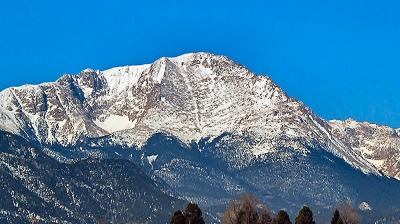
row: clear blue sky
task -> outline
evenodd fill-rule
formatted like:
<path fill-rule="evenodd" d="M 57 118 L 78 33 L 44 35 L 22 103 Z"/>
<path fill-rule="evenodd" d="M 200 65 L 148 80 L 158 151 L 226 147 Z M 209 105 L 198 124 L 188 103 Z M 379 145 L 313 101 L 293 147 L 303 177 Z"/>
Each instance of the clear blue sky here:
<path fill-rule="evenodd" d="M 307 104 L 318 114 L 327 119 L 345 119 L 351 117 L 359 120 L 400 127 L 400 1 L 393 0 L 379 1 L 374 0 L 296 1 L 242 1 L 172 1 L 50 1 L 46 0 L 28 1 L 2 0 L 0 4 L 0 90 L 10 86 L 54 81 L 64 73 L 75 74 L 86 68 L 105 69 L 115 66 L 150 63 L 162 56 L 174 56 L 189 52 L 204 51 L 226 55 L 259 74 L 267 74 L 291 95 Z"/>

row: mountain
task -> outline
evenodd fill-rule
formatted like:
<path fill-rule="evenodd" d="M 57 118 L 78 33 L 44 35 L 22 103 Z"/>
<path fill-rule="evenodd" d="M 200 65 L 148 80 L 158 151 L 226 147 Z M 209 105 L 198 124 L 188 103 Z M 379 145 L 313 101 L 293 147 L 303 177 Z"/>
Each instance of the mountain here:
<path fill-rule="evenodd" d="M 10 88 L 0 93 L 0 129 L 21 137 L 37 147 L 47 155 L 63 163 L 84 161 L 89 158 L 103 160 L 116 158 L 132 162 L 139 166 L 155 181 L 161 181 L 166 184 L 159 187 L 164 193 L 198 203 L 211 213 L 221 209 L 231 197 L 244 192 L 253 192 L 259 195 L 275 209 L 286 208 L 295 214 L 302 204 L 306 203 L 321 211 L 321 219 L 327 219 L 332 208 L 339 201 L 348 199 L 357 204 L 367 203 L 374 209 L 365 216 L 374 219 L 380 218 L 384 212 L 395 213 L 399 211 L 400 205 L 395 196 L 400 196 L 399 181 L 389 177 L 399 178 L 399 131 L 388 127 L 352 121 L 328 121 L 321 118 L 301 102 L 289 96 L 267 76 L 256 75 L 246 68 L 224 56 L 207 53 L 191 53 L 172 58 L 165 57 L 146 65 L 118 67 L 103 71 L 87 69 L 76 75 L 63 75 L 57 82 Z"/>
<path fill-rule="evenodd" d="M 153 134 L 159 132 L 169 133 L 186 143 L 197 142 L 202 138 L 214 138 L 226 132 L 231 133 L 249 132 L 258 138 L 257 146 L 248 148 L 253 156 L 263 155 L 283 145 L 276 140 L 283 137 L 297 141 L 293 147 L 306 153 L 306 147 L 315 143 L 323 145 L 327 149 L 366 172 L 378 173 L 377 169 L 344 144 L 331 133 L 329 123 L 315 115 L 311 110 L 302 103 L 290 97 L 269 78 L 265 76 L 257 76 L 244 67 L 224 57 L 205 53 L 194 53 L 172 58 L 162 58 L 149 65 L 119 67 L 104 71 L 85 70 L 77 76 L 65 75 L 56 82 L 39 85 L 7 89 L 0 94 L 2 112 L 0 125 L 2 129 L 39 143 L 49 145 L 59 144 L 65 146 L 76 144 L 81 139 L 87 137 L 99 137 L 117 133 L 127 143 L 140 146 Z M 291 144 L 289 140 L 282 144 Z"/>

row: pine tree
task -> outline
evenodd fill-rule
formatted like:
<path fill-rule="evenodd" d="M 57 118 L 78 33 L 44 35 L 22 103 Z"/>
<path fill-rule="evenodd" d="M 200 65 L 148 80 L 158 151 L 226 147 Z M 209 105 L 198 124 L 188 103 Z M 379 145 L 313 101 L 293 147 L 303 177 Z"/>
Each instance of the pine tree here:
<path fill-rule="evenodd" d="M 185 218 L 183 214 L 179 209 L 178 211 L 176 211 L 171 219 L 170 224 L 185 224 L 186 222 L 185 223 Z"/>
<path fill-rule="evenodd" d="M 303 206 L 295 220 L 295 224 L 315 224 L 315 221 L 313 219 L 313 214 L 310 208 L 306 206 Z"/>
<path fill-rule="evenodd" d="M 198 205 L 193 203 L 189 203 L 185 211 L 184 215 L 188 224 L 204 224 L 204 221 L 202 216 L 202 212 Z"/>
<path fill-rule="evenodd" d="M 272 223 L 275 224 L 292 224 L 290 220 L 289 216 L 287 212 L 283 210 L 280 210 L 276 216 L 274 218 Z"/>
<path fill-rule="evenodd" d="M 339 209 L 335 209 L 334 215 L 333 216 L 331 220 L 331 224 L 344 224 L 342 218 L 341 220 L 340 214 L 338 210 Z"/>

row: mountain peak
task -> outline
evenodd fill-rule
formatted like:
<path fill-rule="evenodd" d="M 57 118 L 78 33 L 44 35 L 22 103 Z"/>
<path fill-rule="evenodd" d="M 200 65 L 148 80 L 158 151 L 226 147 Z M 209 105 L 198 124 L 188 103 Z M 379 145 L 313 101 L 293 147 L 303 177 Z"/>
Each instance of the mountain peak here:
<path fill-rule="evenodd" d="M 162 131 L 175 134 L 186 142 L 231 131 L 245 123 L 244 117 L 263 116 L 256 111 L 262 111 L 261 107 L 272 108 L 274 104 L 287 99 L 286 94 L 268 78 L 261 76 L 257 76 L 246 68 L 224 56 L 203 52 L 185 54 L 175 57 L 163 57 L 151 64 L 117 67 L 102 71 L 86 69 L 76 76 L 65 74 L 55 83 L 49 83 L 45 86 L 30 86 L 31 91 L 23 91 L 24 88 L 18 89 L 12 94 L 4 107 L 9 107 L 21 108 L 21 116 L 12 111 L 5 113 L 14 120 L 21 120 L 8 129 L 21 130 L 19 134 L 29 139 L 37 139 L 41 141 L 72 144 L 82 136 L 94 137 L 143 126 L 152 131 Z M 47 106 L 43 112 L 37 109 L 36 102 Z M 35 133 L 25 133 L 25 129 L 33 129 Z M 127 125 L 114 125 L 119 121 Z M 175 119 L 175 126 L 170 124 Z"/>
<path fill-rule="evenodd" d="M 98 72 L 98 70 L 96 70 L 89 68 L 87 68 L 83 70 L 79 73 L 91 73 Z"/>
<path fill-rule="evenodd" d="M 186 53 L 178 56 L 172 57 L 166 57 L 170 60 L 176 62 L 184 62 L 191 61 L 195 59 L 205 58 L 216 57 L 216 55 L 212 53 L 206 52 L 193 52 L 191 53 Z"/>

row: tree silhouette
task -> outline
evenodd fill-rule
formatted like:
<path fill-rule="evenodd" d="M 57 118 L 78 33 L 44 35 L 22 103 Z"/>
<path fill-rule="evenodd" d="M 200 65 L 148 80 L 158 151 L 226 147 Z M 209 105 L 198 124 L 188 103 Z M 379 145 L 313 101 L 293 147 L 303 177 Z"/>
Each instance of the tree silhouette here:
<path fill-rule="evenodd" d="M 292 224 L 290 220 L 289 216 L 287 212 L 283 210 L 280 210 L 276 216 L 274 218 L 272 223 L 275 224 Z"/>
<path fill-rule="evenodd" d="M 271 219 L 271 213 L 267 206 L 259 204 L 259 199 L 255 195 L 251 194 L 246 194 L 239 197 L 239 199 L 231 200 L 227 209 L 224 213 L 222 219 L 222 224 L 270 224 L 272 220 Z"/>
<path fill-rule="evenodd" d="M 304 207 L 300 210 L 298 215 L 295 220 L 295 224 L 315 224 L 315 221 L 313 219 L 313 214 L 310 208 L 306 206 L 302 206 Z"/>
<path fill-rule="evenodd" d="M 331 224 L 344 224 L 342 218 L 341 220 L 340 214 L 338 210 L 339 209 L 335 209 L 335 211 L 331 220 Z"/>
<path fill-rule="evenodd" d="M 186 209 L 184 214 L 186 221 L 186 223 L 191 224 L 204 224 L 204 221 L 202 216 L 202 212 L 198 205 L 193 203 L 189 203 Z"/>
<path fill-rule="evenodd" d="M 170 224 L 184 224 L 186 223 L 185 218 L 183 214 L 179 209 L 178 211 L 176 211 L 171 219 Z"/>
<path fill-rule="evenodd" d="M 202 216 L 202 212 L 198 205 L 190 202 L 186 208 L 185 212 L 181 212 L 180 210 L 176 211 L 171 219 L 170 224 L 205 224 L 205 223 Z"/>

